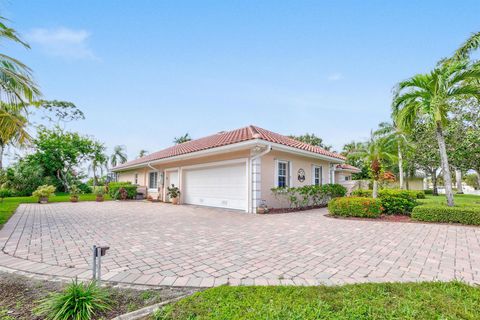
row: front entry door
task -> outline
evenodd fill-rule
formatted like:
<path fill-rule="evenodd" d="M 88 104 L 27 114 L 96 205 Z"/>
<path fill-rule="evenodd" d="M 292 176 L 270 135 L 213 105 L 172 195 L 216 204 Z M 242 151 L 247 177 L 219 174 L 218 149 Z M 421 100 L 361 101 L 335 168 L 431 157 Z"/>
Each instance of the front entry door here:
<path fill-rule="evenodd" d="M 178 171 L 169 171 L 168 174 L 167 186 L 165 187 L 170 187 L 173 185 L 175 185 L 177 187 L 179 187 L 179 178 Z M 169 197 L 167 195 L 167 201 L 170 201 Z M 168 192 L 168 189 L 166 189 L 166 192 Z"/>

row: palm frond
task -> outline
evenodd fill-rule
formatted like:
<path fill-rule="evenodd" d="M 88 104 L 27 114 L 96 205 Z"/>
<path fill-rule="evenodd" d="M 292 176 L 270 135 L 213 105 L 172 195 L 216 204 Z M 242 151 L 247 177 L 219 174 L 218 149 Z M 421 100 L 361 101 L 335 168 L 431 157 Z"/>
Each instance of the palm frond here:
<path fill-rule="evenodd" d="M 480 47 L 480 32 L 476 32 L 471 35 L 457 50 L 453 55 L 453 59 L 458 60 L 468 59 L 473 51 L 479 49 Z"/>

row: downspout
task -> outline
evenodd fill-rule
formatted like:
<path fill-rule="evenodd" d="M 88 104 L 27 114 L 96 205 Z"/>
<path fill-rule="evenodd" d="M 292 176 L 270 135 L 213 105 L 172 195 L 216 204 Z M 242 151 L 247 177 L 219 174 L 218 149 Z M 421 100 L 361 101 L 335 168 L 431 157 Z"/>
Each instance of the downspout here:
<path fill-rule="evenodd" d="M 272 148 L 271 144 L 268 144 L 266 150 L 258 154 L 251 157 L 250 156 L 249 163 L 250 179 L 252 179 L 253 163 L 253 161 L 271 152 Z M 251 189 L 249 193 L 250 197 L 249 195 L 250 200 L 248 205 L 249 207 L 247 212 L 254 211 L 252 207 L 253 207 L 253 186 L 252 188 L 253 183 L 252 182 L 254 181 L 250 181 L 250 187 Z M 256 212 L 251 212 L 254 213 Z"/>

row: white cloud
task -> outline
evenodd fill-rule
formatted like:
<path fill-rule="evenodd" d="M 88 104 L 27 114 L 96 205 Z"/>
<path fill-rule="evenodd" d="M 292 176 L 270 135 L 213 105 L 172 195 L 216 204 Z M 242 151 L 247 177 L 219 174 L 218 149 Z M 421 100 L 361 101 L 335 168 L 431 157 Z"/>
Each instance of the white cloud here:
<path fill-rule="evenodd" d="M 343 79 L 343 75 L 340 73 L 337 72 L 335 73 L 330 74 L 327 78 L 328 81 L 338 81 Z"/>
<path fill-rule="evenodd" d="M 90 37 L 90 33 L 85 30 L 75 30 L 63 27 L 52 29 L 36 28 L 27 33 L 26 37 L 27 41 L 31 43 L 33 48 L 37 44 L 41 48 L 43 52 L 49 55 L 63 58 L 71 60 L 96 60 L 98 59 L 91 49 L 88 44 L 88 38 Z"/>

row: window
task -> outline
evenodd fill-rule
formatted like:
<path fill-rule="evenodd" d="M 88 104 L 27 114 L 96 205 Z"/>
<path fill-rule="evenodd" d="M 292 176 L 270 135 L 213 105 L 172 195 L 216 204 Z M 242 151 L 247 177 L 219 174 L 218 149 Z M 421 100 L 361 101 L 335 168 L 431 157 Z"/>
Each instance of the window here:
<path fill-rule="evenodd" d="M 286 161 L 278 161 L 277 170 L 277 187 L 288 187 L 289 185 L 289 167 L 288 169 L 289 163 Z"/>
<path fill-rule="evenodd" d="M 138 185 L 138 173 L 136 173 L 134 179 L 134 184 L 137 185 Z"/>
<path fill-rule="evenodd" d="M 313 184 L 316 185 L 322 185 L 323 181 L 322 180 L 322 167 L 320 166 L 313 166 Z"/>
<path fill-rule="evenodd" d="M 344 179 L 345 177 L 345 181 L 350 181 L 351 180 L 351 176 L 345 176 Z"/>
<path fill-rule="evenodd" d="M 158 184 L 157 186 L 158 173 L 156 172 L 150 172 L 149 175 L 149 189 L 157 189 Z"/>

